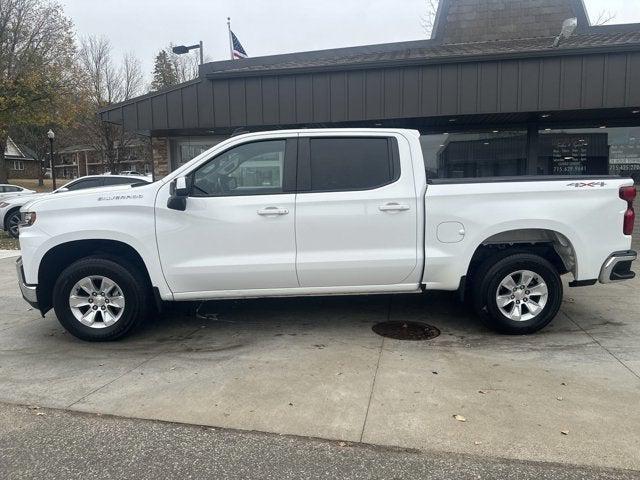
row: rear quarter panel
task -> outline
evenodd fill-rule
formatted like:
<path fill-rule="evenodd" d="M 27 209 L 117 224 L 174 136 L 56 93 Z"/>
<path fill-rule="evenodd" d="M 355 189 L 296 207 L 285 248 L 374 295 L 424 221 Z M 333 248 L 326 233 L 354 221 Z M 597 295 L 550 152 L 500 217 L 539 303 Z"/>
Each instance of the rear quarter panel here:
<path fill-rule="evenodd" d="M 622 231 L 623 215 L 626 209 L 626 203 L 618 197 L 619 186 L 633 185 L 633 180 L 615 179 L 606 179 L 594 181 L 595 186 L 576 186 L 576 181 L 569 178 L 565 180 L 428 185 L 425 197 L 426 222 L 425 231 L 425 253 L 426 261 L 423 281 L 429 289 L 454 290 L 458 288 L 461 277 L 465 275 L 474 252 L 488 238 L 499 233 L 522 229 L 543 229 L 555 231 L 563 235 L 570 241 L 576 256 L 575 279 L 580 280 L 597 279 L 603 261 L 614 251 L 625 250 L 631 248 L 631 236 L 625 236 Z M 437 234 L 438 225 L 444 222 L 458 222 L 464 225 L 464 238 L 456 243 L 444 243 L 439 240 Z"/>

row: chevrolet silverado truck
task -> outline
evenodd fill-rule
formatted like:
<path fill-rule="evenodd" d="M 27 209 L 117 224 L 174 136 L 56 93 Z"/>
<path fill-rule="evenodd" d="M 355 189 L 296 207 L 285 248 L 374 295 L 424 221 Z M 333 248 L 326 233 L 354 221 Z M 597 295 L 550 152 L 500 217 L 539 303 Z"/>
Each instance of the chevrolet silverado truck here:
<path fill-rule="evenodd" d="M 117 186 L 43 196 L 23 206 L 20 233 L 21 258 L 16 263 L 20 288 L 25 299 L 44 314 L 53 308 L 60 323 L 73 335 L 89 341 L 115 340 L 127 334 L 144 318 L 154 314 L 166 302 L 280 296 L 415 293 L 431 290 L 458 291 L 490 327 L 505 334 L 529 334 L 546 326 L 558 312 L 563 294 L 561 275 L 569 274 L 571 288 L 633 279 L 632 264 L 637 255 L 632 249 L 634 181 L 617 177 L 539 177 L 428 179 L 417 130 L 349 128 L 261 132 L 231 137 L 153 184 Z"/>

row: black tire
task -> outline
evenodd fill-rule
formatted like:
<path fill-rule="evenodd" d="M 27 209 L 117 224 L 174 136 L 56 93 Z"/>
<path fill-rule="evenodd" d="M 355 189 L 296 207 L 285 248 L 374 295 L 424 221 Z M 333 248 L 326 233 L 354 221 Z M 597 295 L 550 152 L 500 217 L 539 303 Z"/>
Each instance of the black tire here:
<path fill-rule="evenodd" d="M 18 238 L 19 236 L 18 226 L 20 222 L 21 218 L 20 210 L 19 208 L 9 212 L 6 218 L 5 223 L 5 230 L 11 238 Z"/>
<path fill-rule="evenodd" d="M 80 339 L 87 341 L 110 341 L 119 339 L 127 335 L 138 325 L 143 321 L 150 311 L 152 296 L 148 280 L 134 265 L 121 261 L 116 261 L 106 256 L 95 256 L 81 259 L 75 262 L 64 270 L 57 279 L 53 291 L 53 306 L 57 317 L 62 326 L 70 333 Z M 106 277 L 116 283 L 120 288 L 125 299 L 125 306 L 119 319 L 112 325 L 100 328 L 93 328 L 80 322 L 74 315 L 69 304 L 69 297 L 75 284 L 85 277 L 98 275 Z"/>
<path fill-rule="evenodd" d="M 474 308 L 484 323 L 492 329 L 500 333 L 520 335 L 533 333 L 543 328 L 552 321 L 557 314 L 562 302 L 563 288 L 560 276 L 554 266 L 544 258 L 534 254 L 513 252 L 508 251 L 486 259 L 476 272 L 472 286 Z M 509 275 L 522 270 L 528 270 L 540 277 L 546 286 L 547 292 L 546 303 L 540 312 L 532 318 L 525 320 L 513 320 L 503 313 L 498 305 L 496 297 L 502 281 Z M 525 302 L 531 301 L 528 297 L 521 306 L 522 312 L 530 312 Z M 536 302 L 541 298 L 536 296 Z"/>

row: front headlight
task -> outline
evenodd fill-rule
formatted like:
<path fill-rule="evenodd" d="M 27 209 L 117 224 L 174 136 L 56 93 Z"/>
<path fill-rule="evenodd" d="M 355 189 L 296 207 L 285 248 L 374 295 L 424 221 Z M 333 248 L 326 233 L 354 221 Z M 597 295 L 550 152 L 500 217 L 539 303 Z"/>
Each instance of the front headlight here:
<path fill-rule="evenodd" d="M 36 212 L 22 212 L 21 214 L 21 218 L 20 227 L 25 227 L 33 225 L 35 223 L 37 216 Z"/>

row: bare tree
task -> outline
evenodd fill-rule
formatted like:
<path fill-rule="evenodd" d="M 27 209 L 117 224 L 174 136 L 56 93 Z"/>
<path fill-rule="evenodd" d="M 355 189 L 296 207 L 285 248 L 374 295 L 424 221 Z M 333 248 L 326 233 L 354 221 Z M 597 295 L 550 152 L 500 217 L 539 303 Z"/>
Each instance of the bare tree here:
<path fill-rule="evenodd" d="M 79 56 L 79 62 L 84 82 L 86 98 L 85 110 L 81 118 L 80 127 L 84 130 L 86 141 L 103 154 L 103 158 L 112 173 L 117 173 L 120 159 L 117 150 L 126 148 L 135 137 L 124 130 L 121 126 L 101 121 L 96 115 L 99 110 L 113 104 L 127 100 L 141 93 L 143 82 L 142 70 L 139 60 L 130 54 L 125 54 L 119 63 L 114 60 L 110 43 L 105 37 L 87 37 L 81 41 Z"/>
<path fill-rule="evenodd" d="M 598 15 L 596 19 L 593 23 L 594 26 L 606 25 L 607 24 L 616 18 L 616 13 L 609 10 L 601 10 Z"/>
<path fill-rule="evenodd" d="M 427 35 L 431 37 L 435 24 L 435 20 L 437 13 L 438 8 L 439 0 L 426 0 L 426 11 L 420 18 L 420 22 Z"/>

